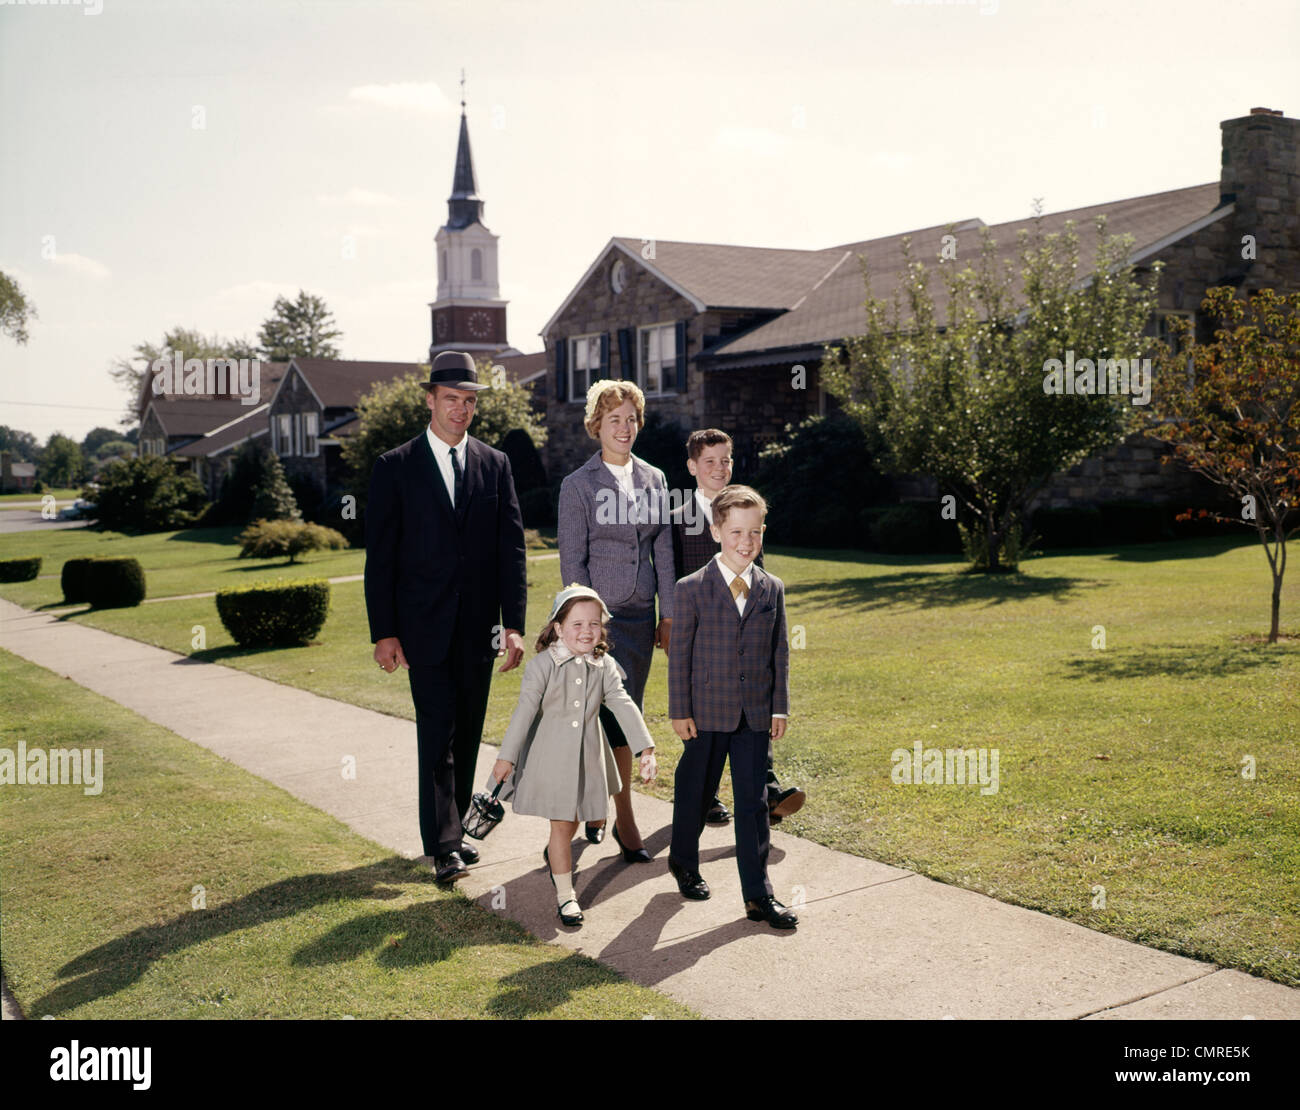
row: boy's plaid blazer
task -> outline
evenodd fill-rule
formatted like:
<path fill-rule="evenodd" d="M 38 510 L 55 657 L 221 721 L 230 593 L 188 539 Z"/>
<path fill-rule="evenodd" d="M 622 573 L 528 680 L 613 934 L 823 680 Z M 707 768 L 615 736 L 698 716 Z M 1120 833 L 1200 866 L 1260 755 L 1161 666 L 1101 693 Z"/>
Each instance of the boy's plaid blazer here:
<path fill-rule="evenodd" d="M 751 730 L 767 731 L 772 714 L 788 714 L 788 647 L 783 582 L 755 565 L 751 589 L 742 618 L 715 559 L 703 567 L 678 581 L 674 595 L 674 615 L 669 660 L 669 715 L 671 719 L 693 718 L 698 731 L 733 732 L 739 727 L 742 711 Z"/>

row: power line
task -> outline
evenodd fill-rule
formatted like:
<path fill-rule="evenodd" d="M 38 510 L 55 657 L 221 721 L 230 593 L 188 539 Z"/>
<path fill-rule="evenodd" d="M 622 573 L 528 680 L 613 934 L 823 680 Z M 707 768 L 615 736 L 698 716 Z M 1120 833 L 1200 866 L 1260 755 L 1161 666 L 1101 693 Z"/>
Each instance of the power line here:
<path fill-rule="evenodd" d="M 0 401 L 0 405 L 21 405 L 33 407 L 50 407 L 70 409 L 78 409 L 107 412 L 111 411 L 121 413 L 122 407 L 112 408 L 97 406 L 79 405 L 18 401 Z"/>

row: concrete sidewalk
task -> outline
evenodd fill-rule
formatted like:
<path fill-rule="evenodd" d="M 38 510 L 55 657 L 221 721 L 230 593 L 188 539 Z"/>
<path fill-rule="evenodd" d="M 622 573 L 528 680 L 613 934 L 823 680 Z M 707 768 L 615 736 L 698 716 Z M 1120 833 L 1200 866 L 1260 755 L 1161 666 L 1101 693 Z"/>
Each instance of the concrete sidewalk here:
<path fill-rule="evenodd" d="M 536 936 L 600 959 L 636 982 L 658 988 L 707 1016 L 719 1018 L 1300 1018 L 1300 991 L 1231 970 L 1157 951 L 927 878 L 773 831 L 770 873 L 780 901 L 799 905 L 799 930 L 785 933 L 744 919 L 730 827 L 705 829 L 700 859 L 714 896 L 705 903 L 683 901 L 665 864 L 672 806 L 639 794 L 634 802 L 653 864 L 624 866 L 612 841 L 576 848 L 576 887 L 587 921 L 578 931 L 560 927 L 541 853 L 548 823 L 510 814 L 482 845 L 483 860 L 458 887 L 486 907 L 519 921 Z M 325 698 L 0 601 L 0 647 L 42 665 L 223 756 L 345 822 L 363 835 L 407 857 L 419 857 L 414 723 Z M 477 780 L 485 781 L 496 751 L 483 746 Z M 356 759 L 356 779 L 343 779 L 340 769 L 346 756 Z M 58 744 L 52 736 L 27 738 L 29 743 Z M 112 765 L 105 763 L 105 789 L 112 789 Z"/>

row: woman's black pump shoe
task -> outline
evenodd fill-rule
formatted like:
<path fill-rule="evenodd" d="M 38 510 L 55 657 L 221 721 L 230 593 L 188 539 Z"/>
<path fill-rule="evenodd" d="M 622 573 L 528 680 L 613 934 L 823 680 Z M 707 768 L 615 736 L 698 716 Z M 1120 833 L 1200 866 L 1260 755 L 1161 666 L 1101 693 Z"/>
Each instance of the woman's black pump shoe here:
<path fill-rule="evenodd" d="M 621 849 L 623 861 L 627 863 L 641 863 L 652 862 L 652 858 L 645 848 L 627 849 L 619 835 L 616 824 L 612 827 L 612 835 Z"/>
<path fill-rule="evenodd" d="M 594 844 L 598 844 L 603 841 L 605 834 L 605 826 L 587 822 L 585 825 L 585 834 L 588 841 Z"/>

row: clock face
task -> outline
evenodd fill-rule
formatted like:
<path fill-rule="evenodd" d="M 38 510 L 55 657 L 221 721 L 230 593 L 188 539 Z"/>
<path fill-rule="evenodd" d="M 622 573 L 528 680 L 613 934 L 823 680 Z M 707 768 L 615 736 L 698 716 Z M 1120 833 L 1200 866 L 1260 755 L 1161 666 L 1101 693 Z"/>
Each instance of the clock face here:
<path fill-rule="evenodd" d="M 484 338 L 489 334 L 491 327 L 491 318 L 487 312 L 478 310 L 471 313 L 467 322 L 470 334 L 476 338 Z"/>
<path fill-rule="evenodd" d="M 439 339 L 445 339 L 448 332 L 448 322 L 446 313 L 438 313 L 435 317 L 435 324 L 436 334 Z"/>
<path fill-rule="evenodd" d="M 610 280 L 612 290 L 616 293 L 621 293 L 626 286 L 626 266 L 624 260 L 620 259 L 613 264 L 611 269 Z"/>

